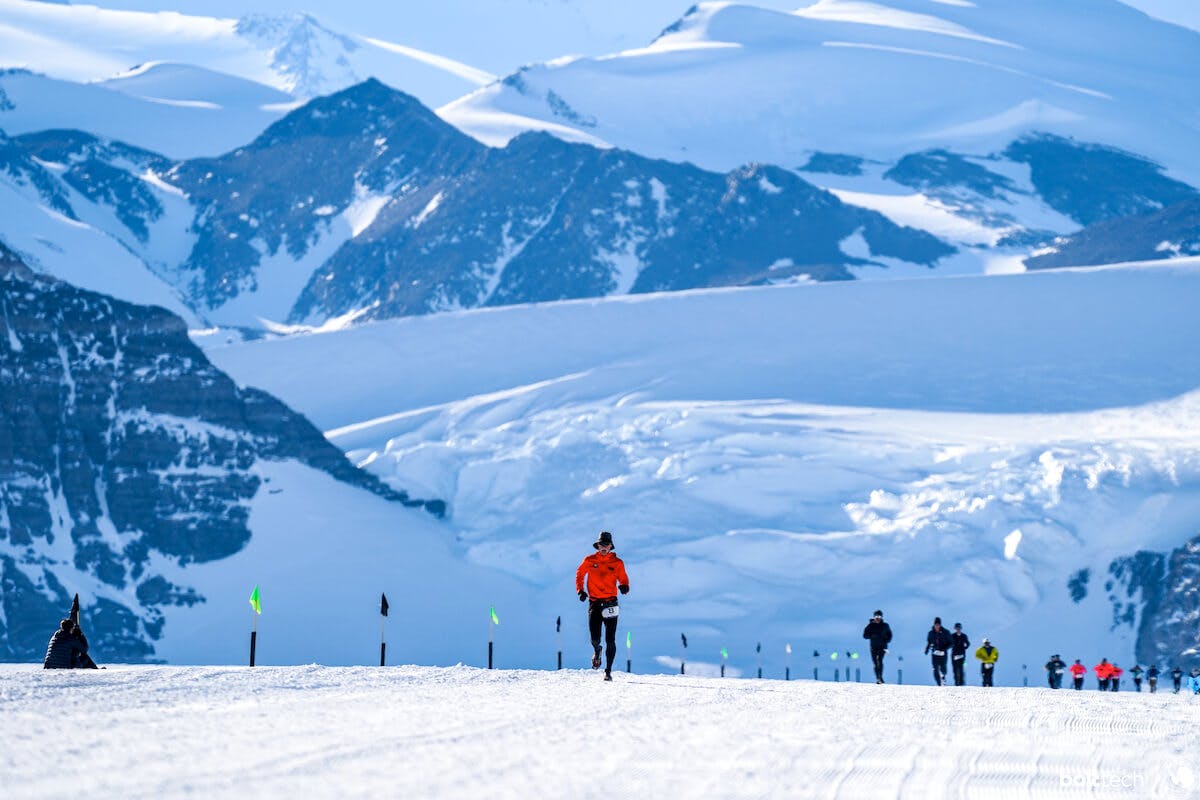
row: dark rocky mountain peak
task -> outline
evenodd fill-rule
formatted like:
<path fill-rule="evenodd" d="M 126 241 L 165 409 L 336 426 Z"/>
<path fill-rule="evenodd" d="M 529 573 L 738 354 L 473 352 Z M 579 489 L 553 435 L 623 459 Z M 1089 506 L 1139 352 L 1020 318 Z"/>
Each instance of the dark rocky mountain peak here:
<path fill-rule="evenodd" d="M 98 601 L 86 611 L 94 640 L 111 659 L 142 660 L 153 657 L 153 642 L 162 635 L 165 606 L 203 602 L 203 596 L 155 571 L 162 559 L 179 566 L 229 557 L 250 541 L 250 504 L 263 485 L 258 462 L 293 460 L 400 503 L 442 516 L 445 503 L 411 499 L 356 468 L 305 419 L 262 391 L 240 387 L 213 366 L 188 337 L 183 321 L 162 309 L 132 305 L 32 273 L 9 248 L 0 245 L 0 589 L 0 661 L 38 658 L 75 585 L 97 586 Z"/>

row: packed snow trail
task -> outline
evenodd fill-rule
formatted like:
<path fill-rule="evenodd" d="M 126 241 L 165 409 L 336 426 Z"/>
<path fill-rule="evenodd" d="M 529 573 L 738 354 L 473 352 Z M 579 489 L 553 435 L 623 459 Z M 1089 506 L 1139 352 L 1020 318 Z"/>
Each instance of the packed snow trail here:
<path fill-rule="evenodd" d="M 61 797 L 67 785 L 93 798 L 248 797 L 619 797 L 836 798 L 1195 797 L 1199 786 L 1194 768 L 1200 749 L 1193 725 L 1198 702 L 1189 695 L 894 686 L 616 674 L 608 685 L 593 671 L 488 671 L 465 667 L 333 668 L 312 666 L 276 668 L 194 667 L 114 667 L 104 672 L 46 672 L 30 666 L 0 669 L 0 783 L 7 799 Z"/>

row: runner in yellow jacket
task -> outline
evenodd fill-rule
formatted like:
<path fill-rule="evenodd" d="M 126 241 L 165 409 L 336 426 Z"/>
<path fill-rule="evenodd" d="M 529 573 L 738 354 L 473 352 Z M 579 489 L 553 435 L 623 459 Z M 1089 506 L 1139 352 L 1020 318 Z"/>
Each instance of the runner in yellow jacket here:
<path fill-rule="evenodd" d="M 990 687 L 994 686 L 993 680 L 995 665 L 998 659 L 998 649 L 992 646 L 989 639 L 985 637 L 981 647 L 976 650 L 975 657 L 981 661 L 982 686 L 986 687 Z"/>

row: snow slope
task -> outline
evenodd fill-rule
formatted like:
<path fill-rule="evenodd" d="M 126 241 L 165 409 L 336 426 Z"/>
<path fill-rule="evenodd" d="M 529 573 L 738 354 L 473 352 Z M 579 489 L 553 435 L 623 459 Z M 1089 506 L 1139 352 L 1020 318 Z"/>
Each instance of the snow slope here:
<path fill-rule="evenodd" d="M 975 640 L 989 634 L 1004 653 L 998 681 L 1019 684 L 1021 662 L 1038 667 L 1049 654 L 1129 662 L 1138 636 L 1138 617 L 1117 624 L 1125 599 L 1121 584 L 1103 586 L 1111 562 L 1140 550 L 1170 551 L 1195 536 L 1200 515 L 1199 358 L 1195 347 L 1200 258 L 1176 264 L 1002 276 L 693 292 L 467 312 L 365 325 L 354 329 L 208 349 L 213 361 L 242 382 L 264 387 L 307 415 L 356 460 L 383 477 L 449 501 L 452 526 L 472 563 L 500 567 L 525 581 L 536 605 L 554 613 L 572 605 L 571 578 L 596 529 L 612 529 L 635 584 L 622 619 L 669 667 L 681 631 L 708 654 L 727 644 L 734 665 L 745 670 L 760 640 L 777 668 L 784 642 L 822 651 L 857 649 L 868 611 L 883 606 L 900 635 L 894 648 L 928 681 L 920 652 L 931 616 L 962 620 Z M 1072 601 L 1067 582 L 1089 569 L 1086 596 Z"/>
<path fill-rule="evenodd" d="M 0 735 L 6 743 L 0 766 L 6 796 L 27 800 L 60 796 L 64 785 L 86 785 L 93 796 L 130 798 L 219 797 L 582 797 L 1010 798 L 1014 797 L 1189 798 L 1197 791 L 1195 701 L 1189 696 L 976 688 L 951 689 L 617 674 L 610 685 L 588 672 L 490 672 L 467 668 L 327 668 L 314 665 L 289 668 L 114 668 L 102 673 L 45 673 L 24 668 L 0 670 Z"/>
<path fill-rule="evenodd" d="M 564 124 L 583 135 L 642 153 L 724 170 L 748 161 L 799 167 L 813 150 L 887 160 L 927 148 L 948 147 L 979 155 L 997 151 L 1025 132 L 1044 131 L 1117 146 L 1157 159 L 1186 181 L 1200 177 L 1200 159 L 1194 146 L 1200 124 L 1191 112 L 1200 97 L 1200 32 L 1161 22 L 1114 0 L 978 0 L 960 3 L 931 0 L 821 0 L 789 13 L 723 2 L 701 3 L 648 46 L 601 57 L 561 59 L 530 67 L 439 110 L 447 120 L 491 143 L 525 129 Z"/>
<path fill-rule="evenodd" d="M 428 103 L 442 103 L 493 80 L 490 74 L 454 60 L 375 37 L 333 32 L 308 14 L 250 15 L 235 19 L 187 15 L 166 11 L 154 13 L 111 10 L 89 5 L 58 5 L 22 0 L 0 2 L 0 67 L 20 67 L 61 79 L 82 82 L 108 79 L 147 63 L 166 61 L 188 64 L 258 82 L 302 98 L 332 92 L 372 76 L 415 95 Z"/>
<path fill-rule="evenodd" d="M 0 72 L 0 88 L 9 103 L 0 105 L 0 129 L 12 136 L 47 130 L 79 130 L 156 152 L 175 159 L 220 155 L 248 142 L 295 105 L 290 96 L 266 86 L 188 66 L 157 65 L 133 74 L 98 83 L 80 83 L 22 71 Z"/>

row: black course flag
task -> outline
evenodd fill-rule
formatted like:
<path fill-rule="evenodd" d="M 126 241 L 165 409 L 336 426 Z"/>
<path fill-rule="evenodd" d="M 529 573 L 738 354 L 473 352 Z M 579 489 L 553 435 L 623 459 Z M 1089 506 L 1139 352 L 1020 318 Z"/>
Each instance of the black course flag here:
<path fill-rule="evenodd" d="M 381 637 L 380 660 L 380 667 L 385 666 L 386 662 L 386 644 L 384 624 L 384 620 L 388 615 L 389 605 L 385 594 L 381 593 Z"/>

